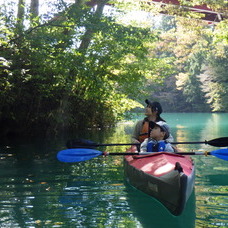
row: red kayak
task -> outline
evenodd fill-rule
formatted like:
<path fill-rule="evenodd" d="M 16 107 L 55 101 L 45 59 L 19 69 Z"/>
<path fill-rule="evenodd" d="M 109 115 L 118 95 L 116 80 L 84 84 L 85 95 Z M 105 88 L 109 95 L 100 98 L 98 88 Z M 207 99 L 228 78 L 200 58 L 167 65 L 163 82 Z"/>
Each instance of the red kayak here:
<path fill-rule="evenodd" d="M 157 152 L 146 155 L 133 155 L 125 156 L 124 161 L 124 167 L 125 175 L 130 184 L 145 193 L 155 198 L 163 204 L 172 214 L 176 215 L 180 215 L 184 209 L 187 201 L 191 194 L 194 188 L 195 172 L 194 164 L 191 158 L 187 156 L 178 155 L 174 153 L 161 152 Z M 132 152 L 136 150 L 133 146 L 132 148 L 126 152 Z"/>

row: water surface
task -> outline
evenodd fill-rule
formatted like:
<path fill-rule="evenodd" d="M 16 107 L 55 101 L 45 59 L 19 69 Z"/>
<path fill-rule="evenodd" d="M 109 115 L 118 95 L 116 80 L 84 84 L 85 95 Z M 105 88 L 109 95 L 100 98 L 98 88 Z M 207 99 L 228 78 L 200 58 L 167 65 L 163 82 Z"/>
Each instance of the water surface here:
<path fill-rule="evenodd" d="M 59 139 L 43 140 L 38 139 L 32 142 L 17 140 L 9 142 L 2 142 L 0 149 L 1 156 L 0 203 L 0 227 L 132 227 L 142 228 L 161 227 L 228 227 L 228 162 L 211 156 L 193 156 L 196 166 L 196 178 L 195 191 L 191 196 L 182 215 L 177 217 L 172 215 L 159 203 L 154 199 L 140 192 L 124 181 L 122 156 L 98 157 L 85 162 L 73 164 L 60 163 L 56 158 L 56 153 L 65 148 L 65 144 L 70 136 Z M 182 114 L 173 113 L 163 115 L 171 127 L 175 141 L 202 141 L 220 137 L 228 136 L 228 114 L 204 114 L 200 113 Z M 135 120 L 119 123 L 118 127 L 104 131 L 88 131 L 83 137 L 101 143 L 120 143 L 130 142 L 130 136 Z M 194 145 L 178 145 L 183 151 L 210 150 L 219 149 L 203 144 Z M 97 148 L 112 152 L 125 151 L 126 147 L 115 147 Z M 78 137 L 79 133 L 70 137 Z"/>

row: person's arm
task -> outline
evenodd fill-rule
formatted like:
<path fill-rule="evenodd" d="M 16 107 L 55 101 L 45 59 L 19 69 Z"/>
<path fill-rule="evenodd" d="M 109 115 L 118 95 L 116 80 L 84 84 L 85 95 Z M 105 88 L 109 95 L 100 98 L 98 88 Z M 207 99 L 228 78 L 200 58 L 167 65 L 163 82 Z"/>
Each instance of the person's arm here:
<path fill-rule="evenodd" d="M 148 138 L 147 138 L 141 143 L 140 148 L 140 152 L 147 152 L 147 150 Z"/>
<path fill-rule="evenodd" d="M 174 149 L 170 143 L 167 143 L 165 148 L 165 152 L 169 152 L 173 153 L 174 151 Z"/>

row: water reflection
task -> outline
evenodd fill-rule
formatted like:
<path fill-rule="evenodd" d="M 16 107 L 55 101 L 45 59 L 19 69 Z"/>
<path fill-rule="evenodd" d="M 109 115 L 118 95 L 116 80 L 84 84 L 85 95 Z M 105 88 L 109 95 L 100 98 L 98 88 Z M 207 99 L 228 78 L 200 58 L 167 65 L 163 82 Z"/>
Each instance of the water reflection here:
<path fill-rule="evenodd" d="M 74 222 L 75 227 L 123 227 L 129 225 L 129 227 L 137 227 L 134 225 L 136 221 L 129 208 L 126 198 L 125 187 L 123 183 L 123 169 L 119 162 L 122 162 L 122 158 L 109 158 L 109 161 L 102 158 L 98 158 L 93 162 L 88 161 L 84 163 L 84 166 L 80 166 L 81 170 L 85 175 L 81 176 L 77 171 L 78 169 L 77 165 L 74 165 L 72 170 L 71 181 L 69 181 L 64 189 L 63 195 L 59 197 L 59 201 L 63 206 L 64 216 Z M 90 169 L 87 169 L 89 165 Z"/>
<path fill-rule="evenodd" d="M 184 228 L 182 227 L 189 228 L 195 228 L 195 195 L 194 190 L 187 203 L 186 207 L 182 215 L 178 216 L 174 216 L 159 202 L 155 199 L 139 191 L 131 186 L 127 182 L 126 185 L 128 199 L 128 202 L 134 214 L 140 222 L 141 227 L 145 228 L 158 227 L 167 227 Z"/>
<path fill-rule="evenodd" d="M 179 113 L 177 114 L 171 113 L 169 114 L 165 114 L 165 118 L 170 125 L 172 130 L 172 134 L 177 142 L 200 141 L 202 142 L 206 140 L 209 140 L 220 137 L 226 137 L 228 134 L 228 114 L 224 113 L 219 113 L 221 114 L 216 113 L 210 114 L 212 113 Z M 178 145 L 179 149 L 184 151 L 190 149 L 196 150 L 200 149 L 207 150 L 214 150 L 215 148 L 202 143 L 198 145 L 197 144 L 193 145 Z"/>
<path fill-rule="evenodd" d="M 197 213 L 198 217 L 197 222 L 198 227 L 203 226 L 203 224 L 210 224 L 210 227 L 228 227 L 228 209 L 227 211 L 228 203 L 228 196 L 227 165 L 227 161 L 226 161 L 212 157 L 201 157 L 196 160 L 199 165 L 196 166 L 198 174 L 196 178 L 197 203 Z"/>
<path fill-rule="evenodd" d="M 99 157 L 86 162 L 75 164 L 66 164 L 56 161 L 56 153 L 65 148 L 66 140 L 72 139 L 68 136 L 60 139 L 54 139 L 47 141 L 39 140 L 29 143 L 25 141 L 1 142 L 0 149 L 1 157 L 0 176 L 0 227 L 132 227 L 184 227 L 199 227 L 228 227 L 228 185 L 227 162 L 212 156 L 193 156 L 196 166 L 196 176 L 195 195 L 192 195 L 183 214 L 177 217 L 171 215 L 161 204 L 128 185 L 124 181 L 122 157 L 118 156 L 108 157 Z M 228 114 L 165 114 L 164 117 L 171 126 L 173 135 L 177 141 L 202 141 L 220 137 L 228 136 Z M 100 143 L 129 143 L 134 121 L 121 123 L 115 128 L 111 128 L 104 131 L 90 131 L 83 133 L 79 132 L 70 136 L 74 138 L 81 137 Z M 218 149 L 203 144 L 198 145 L 183 145 L 183 151 L 203 149 L 211 150 Z M 125 151 L 127 146 L 101 148 L 97 149 L 113 152 Z"/>

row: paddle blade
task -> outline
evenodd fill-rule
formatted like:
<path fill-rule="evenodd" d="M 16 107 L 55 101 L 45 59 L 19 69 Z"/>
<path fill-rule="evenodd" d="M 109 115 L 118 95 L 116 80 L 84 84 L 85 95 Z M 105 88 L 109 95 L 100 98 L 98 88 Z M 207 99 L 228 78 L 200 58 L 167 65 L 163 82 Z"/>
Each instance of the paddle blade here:
<path fill-rule="evenodd" d="M 223 137 L 215 139 L 209 141 L 205 141 L 206 144 L 213 146 L 220 147 L 224 147 L 228 146 L 228 137 Z"/>
<path fill-rule="evenodd" d="M 82 148 L 78 149 L 68 149 L 60 151 L 57 155 L 57 159 L 62 162 L 72 163 L 75 162 L 80 162 L 84 161 L 89 160 L 103 154 L 103 152 L 97 150 L 89 149 L 85 149 Z"/>
<path fill-rule="evenodd" d="M 228 161 L 228 149 L 220 149 L 212 151 L 211 150 L 210 154 L 218 158 Z"/>

